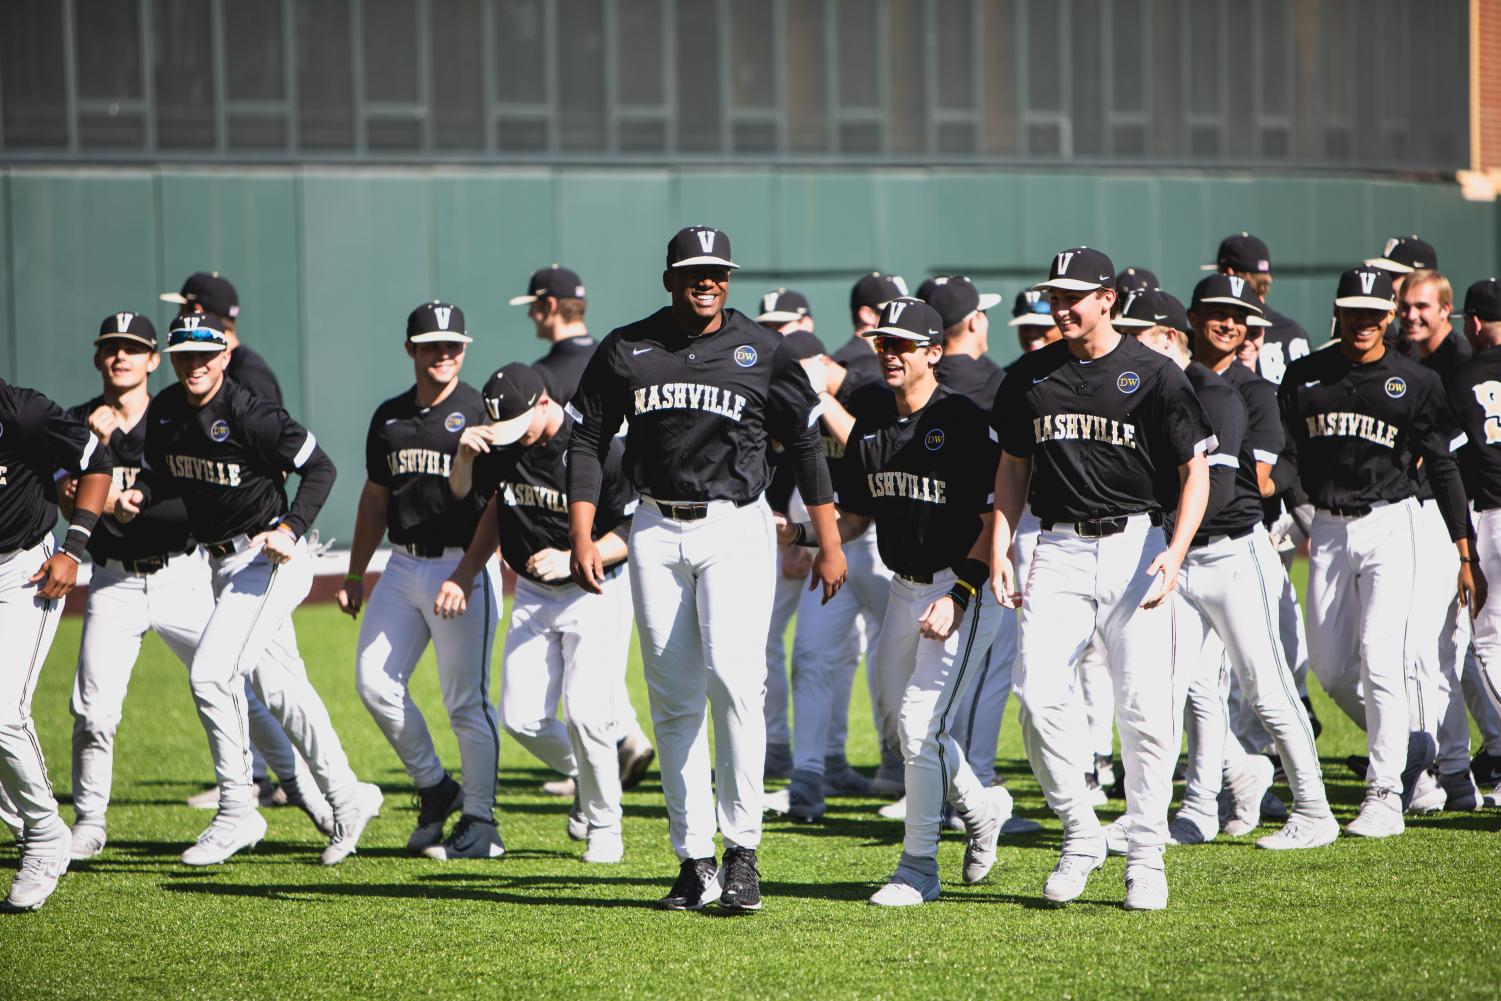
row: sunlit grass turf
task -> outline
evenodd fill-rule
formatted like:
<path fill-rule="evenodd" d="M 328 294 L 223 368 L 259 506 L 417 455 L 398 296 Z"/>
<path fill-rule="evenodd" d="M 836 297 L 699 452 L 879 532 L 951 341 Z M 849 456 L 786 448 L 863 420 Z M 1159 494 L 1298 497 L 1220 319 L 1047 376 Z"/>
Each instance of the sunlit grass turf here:
<path fill-rule="evenodd" d="M 957 881 L 963 843 L 947 834 L 940 851 L 945 893 L 937 903 L 893 913 L 863 903 L 896 863 L 901 826 L 876 816 L 877 801 L 834 800 L 825 823 L 813 827 L 771 820 L 761 852 L 766 909 L 750 917 L 658 912 L 648 907 L 676 874 L 656 772 L 626 799 L 626 862 L 614 867 L 585 867 L 564 832 L 565 803 L 538 792 L 547 773 L 509 739 L 502 748 L 501 825 L 509 852 L 498 862 L 447 864 L 405 857 L 403 846 L 415 817 L 408 780 L 352 690 L 354 626 L 327 605 L 296 614 L 303 652 L 359 774 L 383 786 L 387 804 L 354 858 L 332 871 L 317 864 L 321 839 L 298 811 L 270 809 L 267 841 L 224 867 L 192 871 L 175 860 L 210 817 L 182 804 L 213 777 L 180 664 L 151 636 L 137 667 L 119 736 L 109 846 L 102 858 L 76 865 L 42 913 L 0 919 L 0 998 L 84 997 L 567 996 L 907 997 L 1495 997 L 1500 909 L 1496 877 L 1501 811 L 1417 819 L 1401 837 L 1378 843 L 1348 839 L 1312 853 L 1260 853 L 1247 837 L 1169 852 L 1172 905 L 1163 915 L 1123 912 L 1122 861 L 1114 858 L 1093 878 L 1082 900 L 1061 912 L 1039 906 L 1041 883 L 1055 861 L 1060 835 L 1022 756 L 1013 708 L 1002 733 L 1001 767 L 1021 814 L 1043 822 L 1040 834 L 1002 841 L 1001 862 L 986 883 L 967 888 Z M 63 623 L 35 698 L 35 713 L 58 793 L 68 792 L 69 691 L 81 622 Z M 1363 736 L 1318 692 L 1326 775 L 1342 822 L 1352 817 L 1362 790 L 1340 762 L 1363 749 Z M 430 655 L 413 685 L 446 762 L 457 765 L 456 745 L 446 731 Z M 878 757 L 860 684 L 850 757 L 868 770 Z M 650 720 L 634 651 L 631 686 L 643 720 Z M 14 867 L 15 849 L 0 845 L 0 868 Z"/>

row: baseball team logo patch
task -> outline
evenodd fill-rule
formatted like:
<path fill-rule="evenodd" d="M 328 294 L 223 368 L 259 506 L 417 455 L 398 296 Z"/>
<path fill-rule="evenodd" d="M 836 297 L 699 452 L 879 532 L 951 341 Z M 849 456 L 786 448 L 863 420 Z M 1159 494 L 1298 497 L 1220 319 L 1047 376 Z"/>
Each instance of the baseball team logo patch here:
<path fill-rule="evenodd" d="M 1405 395 L 1407 389 L 1407 385 L 1404 379 L 1400 377 L 1392 377 L 1387 380 L 1384 387 L 1386 394 L 1393 399 L 1398 399 Z"/>
<path fill-rule="evenodd" d="M 222 443 L 229 437 L 230 431 L 229 426 L 225 420 L 218 420 L 213 423 L 209 430 L 209 436 L 211 440 L 217 443 Z"/>
<path fill-rule="evenodd" d="M 447 431 L 452 432 L 456 432 L 462 429 L 466 425 L 466 420 L 463 414 L 459 412 L 454 412 L 447 415 L 444 421 L 444 426 Z"/>
<path fill-rule="evenodd" d="M 741 367 L 749 368 L 756 364 L 758 357 L 757 351 L 751 345 L 742 345 L 735 348 L 733 355 L 734 362 Z"/>
<path fill-rule="evenodd" d="M 1127 371 L 1120 374 L 1117 379 L 1117 387 L 1119 391 L 1126 395 L 1132 394 L 1140 388 L 1141 384 L 1141 378 L 1135 371 Z"/>
<path fill-rule="evenodd" d="M 940 429 L 933 429 L 926 433 L 924 440 L 924 445 L 930 451 L 936 451 L 940 449 L 944 443 L 945 439 L 944 432 Z"/>

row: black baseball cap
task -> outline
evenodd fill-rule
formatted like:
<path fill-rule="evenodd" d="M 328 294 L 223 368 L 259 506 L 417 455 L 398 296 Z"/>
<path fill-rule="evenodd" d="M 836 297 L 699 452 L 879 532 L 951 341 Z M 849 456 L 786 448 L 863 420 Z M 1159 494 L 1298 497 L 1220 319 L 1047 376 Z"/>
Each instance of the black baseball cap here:
<path fill-rule="evenodd" d="M 238 297 L 234 286 L 217 272 L 195 272 L 186 279 L 180 291 L 163 293 L 158 297 L 161 301 L 196 306 L 204 312 L 231 319 L 237 318 L 239 310 Z"/>
<path fill-rule="evenodd" d="M 1056 325 L 1051 310 L 1051 304 L 1041 291 L 1034 289 L 1027 289 L 1018 293 L 1014 300 L 1011 312 L 1012 318 L 1008 325 L 1013 327 L 1024 326 L 1054 327 Z"/>
<path fill-rule="evenodd" d="M 756 322 L 766 324 L 780 324 L 793 322 L 812 315 L 808 300 L 802 293 L 784 288 L 779 288 L 763 295 L 761 299 L 761 313 L 754 318 Z"/>
<path fill-rule="evenodd" d="M 211 313 L 192 313 L 175 318 L 169 329 L 165 353 L 186 352 L 201 352 L 216 353 L 227 349 L 228 341 L 223 329 L 223 318 Z"/>
<path fill-rule="evenodd" d="M 585 299 L 585 288 L 578 273 L 554 263 L 549 267 L 534 272 L 527 282 L 527 293 L 508 299 L 510 306 L 529 304 L 540 298 L 549 297 L 560 299 Z"/>
<path fill-rule="evenodd" d="M 1242 276 L 1221 273 L 1216 273 L 1204 277 L 1195 287 L 1192 294 L 1190 308 L 1194 310 L 1205 304 L 1225 305 L 1246 310 L 1248 326 L 1271 326 L 1264 318 L 1264 310 Z"/>
<path fill-rule="evenodd" d="M 853 313 L 864 305 L 880 311 L 887 302 L 909 295 L 906 284 L 902 276 L 873 272 L 863 276 L 854 283 L 850 295 L 850 308 Z"/>
<path fill-rule="evenodd" d="M 669 242 L 666 255 L 666 265 L 668 269 L 708 265 L 734 269 L 740 267 L 732 261 L 730 242 L 728 236 L 719 230 L 703 226 L 692 226 L 679 230 Z"/>
<path fill-rule="evenodd" d="M 1054 256 L 1050 268 L 1048 280 L 1032 287 L 1036 290 L 1092 291 L 1102 288 L 1115 288 L 1115 269 L 1109 257 L 1100 251 L 1081 246 L 1060 252 Z"/>
<path fill-rule="evenodd" d="M 1116 276 L 1116 288 L 1123 295 L 1132 291 L 1139 291 L 1160 288 L 1160 283 L 1155 273 L 1145 268 L 1129 266 L 1120 271 Z"/>
<path fill-rule="evenodd" d="M 482 396 L 492 423 L 493 443 L 502 446 L 513 444 L 525 434 L 530 424 L 533 410 L 545 393 L 545 386 L 540 374 L 530 366 L 517 361 L 502 367 L 490 376 L 482 390 Z"/>
<path fill-rule="evenodd" d="M 409 315 L 406 328 L 406 340 L 412 343 L 451 342 L 467 344 L 474 340 L 467 335 L 464 313 L 459 307 L 437 300 L 416 307 Z"/>
<path fill-rule="evenodd" d="M 1202 265 L 1200 270 L 1211 271 L 1226 269 L 1235 271 L 1259 273 L 1270 273 L 1270 257 L 1267 245 L 1260 238 L 1245 232 L 1225 237 L 1221 242 L 1214 263 Z"/>
<path fill-rule="evenodd" d="M 1186 333 L 1192 333 L 1184 306 L 1179 300 L 1159 288 L 1128 292 L 1122 314 L 1111 321 L 1115 327 L 1138 331 L 1161 325 Z"/>
<path fill-rule="evenodd" d="M 941 338 L 943 329 L 942 320 L 936 309 L 918 299 L 906 296 L 902 296 L 888 302 L 882 307 L 879 325 L 863 333 L 865 337 L 893 336 L 926 345 L 937 343 Z"/>
<path fill-rule="evenodd" d="M 94 341 L 96 345 L 108 340 L 125 340 L 147 345 L 153 350 L 157 350 L 157 333 L 151 320 L 145 314 L 130 312 L 118 312 L 106 316 L 101 323 L 98 335 Z"/>
<path fill-rule="evenodd" d="M 1346 270 L 1340 277 L 1334 302 L 1335 307 L 1392 311 L 1396 309 L 1395 295 L 1391 272 L 1368 264 Z"/>
<path fill-rule="evenodd" d="M 783 336 L 783 343 L 794 359 L 800 361 L 812 357 L 818 357 L 827 353 L 825 346 L 812 332 L 804 330 L 795 330 Z"/>
<path fill-rule="evenodd" d="M 1501 321 L 1501 287 L 1495 277 L 1474 282 L 1468 289 L 1464 299 L 1464 315 L 1474 316 L 1486 322 Z"/>
<path fill-rule="evenodd" d="M 964 276 L 941 276 L 930 279 L 931 285 L 927 295 L 918 297 L 937 311 L 945 330 L 961 322 L 973 313 L 986 311 L 998 305 L 1002 299 L 1000 295 L 992 293 L 980 293 L 969 278 Z"/>
<path fill-rule="evenodd" d="M 1419 269 L 1437 270 L 1438 266 L 1436 252 L 1430 244 L 1415 235 L 1393 237 L 1388 239 L 1380 256 L 1365 260 L 1364 264 L 1397 274 L 1406 274 Z"/>

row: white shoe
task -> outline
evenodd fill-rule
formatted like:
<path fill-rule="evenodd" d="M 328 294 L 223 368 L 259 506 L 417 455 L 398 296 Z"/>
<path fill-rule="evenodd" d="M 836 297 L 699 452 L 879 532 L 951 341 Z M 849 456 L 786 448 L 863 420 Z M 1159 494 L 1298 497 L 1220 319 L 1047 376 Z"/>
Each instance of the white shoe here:
<path fill-rule="evenodd" d="M 763 811 L 785 816 L 790 811 L 790 795 L 788 789 L 783 789 L 767 792 L 763 795 Z"/>
<path fill-rule="evenodd" d="M 1359 813 L 1345 828 L 1348 835 L 1371 838 L 1382 838 L 1400 834 L 1405 830 L 1400 801 L 1400 795 L 1396 790 L 1374 789 L 1368 791 Z"/>
<path fill-rule="evenodd" d="M 22 848 L 19 868 L 6 898 L 0 905 L 0 910 L 11 912 L 30 911 L 40 909 L 56 888 L 59 880 L 67 871 L 72 838 L 67 827 L 59 820 L 54 831 L 45 836 L 27 837 Z"/>
<path fill-rule="evenodd" d="M 1217 818 L 1210 818 L 1180 810 L 1169 825 L 1169 839 L 1171 843 L 1179 845 L 1192 845 L 1203 844 L 1214 840 L 1219 833 Z"/>
<path fill-rule="evenodd" d="M 1168 902 L 1168 886 L 1164 869 L 1143 863 L 1127 864 L 1125 876 L 1126 891 L 1124 905 L 1126 910 L 1165 910 Z"/>
<path fill-rule="evenodd" d="M 82 860 L 96 857 L 101 854 L 107 842 L 106 825 L 101 821 L 85 821 L 76 823 L 72 830 L 70 853 L 70 860 Z"/>
<path fill-rule="evenodd" d="M 655 756 L 655 750 L 643 731 L 638 729 L 617 743 L 617 752 L 620 782 L 623 790 L 628 790 L 639 786 Z"/>
<path fill-rule="evenodd" d="M 938 898 L 938 888 L 935 882 L 930 896 L 910 883 L 893 879 L 874 893 L 869 899 L 870 904 L 885 907 L 901 907 L 919 905 Z"/>
<path fill-rule="evenodd" d="M 1056 905 L 1064 905 L 1078 898 L 1085 888 L 1089 876 L 1104 864 L 1104 854 L 1098 856 L 1071 851 L 1065 848 L 1057 865 L 1045 882 L 1043 896 L 1049 902 Z"/>
<path fill-rule="evenodd" d="M 577 788 L 575 779 L 571 777 L 567 777 L 560 779 L 552 780 L 542 783 L 541 788 L 542 792 L 548 795 L 563 798 L 572 798 L 576 793 Z"/>
<path fill-rule="evenodd" d="M 1481 806 L 1488 808 L 1496 808 L 1501 807 L 1501 783 L 1498 783 L 1492 790 L 1484 795 L 1481 800 Z"/>
<path fill-rule="evenodd" d="M 1227 781 L 1232 803 L 1232 815 L 1224 825 L 1224 833 L 1233 837 L 1244 836 L 1259 827 L 1263 800 L 1272 783 L 1275 770 L 1270 760 L 1263 755 L 1250 755 Z"/>
<path fill-rule="evenodd" d="M 900 799 L 879 808 L 877 812 L 882 817 L 887 819 L 904 821 L 907 813 L 905 794 Z"/>
<path fill-rule="evenodd" d="M 1414 784 L 1412 797 L 1406 812 L 1414 814 L 1421 814 L 1441 811 L 1447 802 L 1448 797 L 1447 792 L 1431 771 L 1425 770 L 1419 774 Z"/>
<path fill-rule="evenodd" d="M 1125 856 L 1128 851 L 1127 822 L 1124 815 L 1103 828 L 1107 854 L 1111 856 Z"/>
<path fill-rule="evenodd" d="M 356 852 L 358 842 L 369 822 L 379 815 L 383 802 L 383 797 L 379 788 L 371 783 L 358 783 L 356 791 L 343 808 L 335 807 L 335 834 L 322 854 L 322 864 L 326 866 L 337 865 Z"/>
<path fill-rule="evenodd" d="M 462 815 L 447 839 L 437 845 L 424 848 L 421 853 L 428 858 L 442 860 L 499 858 L 505 854 L 505 847 L 494 821 Z"/>
<path fill-rule="evenodd" d="M 219 812 L 193 845 L 182 853 L 181 860 L 185 865 L 199 866 L 222 864 L 243 848 L 253 848 L 265 835 L 267 828 L 266 822 L 257 810 L 251 809 L 247 814 L 229 815 Z"/>
<path fill-rule="evenodd" d="M 1280 830 L 1256 840 L 1256 847 L 1271 850 L 1292 850 L 1322 847 L 1337 841 L 1340 826 L 1333 816 L 1311 817 L 1294 813 Z"/>
<path fill-rule="evenodd" d="M 589 827 L 588 822 L 583 811 L 580 795 L 576 792 L 568 815 L 566 828 L 568 839 L 575 841 L 583 841 L 587 839 Z"/>
<path fill-rule="evenodd" d="M 974 884 L 984 879 L 995 865 L 997 858 L 997 843 L 1002 823 L 1001 806 L 992 796 L 990 824 L 987 832 L 967 837 L 961 877 L 966 884 Z M 1008 792 L 1005 797 L 1004 808 L 1008 813 L 1012 800 Z"/>
<path fill-rule="evenodd" d="M 582 861 L 591 864 L 614 864 L 622 861 L 624 852 L 622 832 L 618 829 L 596 828 L 588 832 L 586 849 L 582 855 Z"/>

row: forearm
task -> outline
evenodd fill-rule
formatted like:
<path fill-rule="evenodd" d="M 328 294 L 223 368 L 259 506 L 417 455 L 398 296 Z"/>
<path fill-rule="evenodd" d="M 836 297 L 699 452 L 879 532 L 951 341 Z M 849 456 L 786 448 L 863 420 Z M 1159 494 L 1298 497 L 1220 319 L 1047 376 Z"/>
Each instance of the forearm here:
<path fill-rule="evenodd" d="M 86 473 L 79 478 L 75 502 L 69 517 L 69 527 L 61 547 L 62 551 L 76 561 L 81 563 L 90 538 L 108 496 L 112 483 L 112 476 L 104 473 Z"/>
<path fill-rule="evenodd" d="M 455 500 L 461 500 L 467 497 L 473 486 L 473 478 L 474 456 L 467 453 L 461 449 L 453 458 L 447 482 L 449 489 Z"/>
<path fill-rule="evenodd" d="M 1026 502 L 1031 470 L 1031 460 L 1003 453 L 997 467 L 995 483 L 995 498 L 993 515 L 992 536 L 1009 548 Z"/>
<path fill-rule="evenodd" d="M 480 518 L 470 542 L 463 556 L 453 572 L 453 578 L 460 580 L 469 580 L 475 577 L 497 551 L 499 544 L 498 521 L 498 497 L 492 497 Z"/>
<path fill-rule="evenodd" d="M 614 532 L 609 532 L 594 540 L 602 562 L 607 566 L 622 562 L 627 558 L 628 548 L 626 540 L 620 535 Z"/>
<path fill-rule="evenodd" d="M 385 532 L 389 495 L 387 489 L 367 480 L 359 499 L 351 544 L 349 574 L 353 576 L 363 575 Z"/>
<path fill-rule="evenodd" d="M 832 503 L 808 504 L 811 529 L 819 548 L 837 548 L 845 541 L 842 537 L 841 520 Z"/>
<path fill-rule="evenodd" d="M 582 545 L 593 543 L 593 526 L 597 508 L 595 502 L 575 499 L 570 501 L 569 509 L 570 519 L 569 535 L 572 547 L 576 550 Z"/>
<path fill-rule="evenodd" d="M 1181 488 L 1173 535 L 1169 545 L 1180 561 L 1186 554 L 1201 523 L 1208 504 L 1210 488 L 1210 477 L 1206 458 L 1200 454 L 1180 467 Z"/>
<path fill-rule="evenodd" d="M 1263 498 L 1269 498 L 1276 496 L 1279 492 L 1274 474 L 1275 466 L 1258 460 L 1256 464 L 1256 474 L 1259 494 Z"/>
<path fill-rule="evenodd" d="M 819 398 L 824 407 L 822 419 L 831 436 L 842 445 L 846 445 L 855 423 L 855 419 L 843 405 L 830 393 L 822 393 Z"/>

